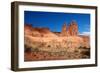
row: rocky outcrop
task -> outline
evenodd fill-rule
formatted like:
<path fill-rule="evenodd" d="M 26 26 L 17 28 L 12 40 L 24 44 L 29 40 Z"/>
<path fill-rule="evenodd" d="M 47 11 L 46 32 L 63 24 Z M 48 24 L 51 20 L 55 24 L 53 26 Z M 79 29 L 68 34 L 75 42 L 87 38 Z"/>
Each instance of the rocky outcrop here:
<path fill-rule="evenodd" d="M 78 26 L 76 22 L 74 21 L 72 21 L 70 25 L 69 24 L 68 28 L 65 22 L 62 27 L 62 31 L 60 33 L 54 32 L 52 32 L 48 29 L 50 28 L 41 28 L 37 27 L 39 28 L 35 27 L 31 27 L 33 26 L 30 24 L 25 24 L 25 34 L 26 34 L 38 37 L 38 36 L 41 37 L 52 37 L 56 36 L 56 37 L 60 35 L 62 37 L 73 36 L 77 36 L 78 34 Z M 55 35 L 55 33 L 56 33 L 56 34 Z"/>
<path fill-rule="evenodd" d="M 65 22 L 64 25 L 62 27 L 61 36 L 77 36 L 78 34 L 78 26 L 76 22 L 74 21 L 72 21 L 70 25 L 69 24 L 68 28 Z"/>
<path fill-rule="evenodd" d="M 31 27 L 33 26 L 29 24 L 25 24 L 24 29 L 25 36 L 28 35 L 34 37 L 57 37 L 57 35 L 50 31 L 49 28 L 43 28 L 37 27 L 39 28 L 35 27 Z"/>
<path fill-rule="evenodd" d="M 68 32 L 70 36 L 77 36 L 78 34 L 78 26 L 76 22 L 74 21 L 72 21 L 68 28 Z"/>
<path fill-rule="evenodd" d="M 24 34 L 27 35 L 32 35 L 32 31 L 33 29 L 31 24 L 25 24 L 24 27 Z"/>
<path fill-rule="evenodd" d="M 67 26 L 65 22 L 64 25 L 62 27 L 61 36 L 68 36 L 67 31 Z"/>

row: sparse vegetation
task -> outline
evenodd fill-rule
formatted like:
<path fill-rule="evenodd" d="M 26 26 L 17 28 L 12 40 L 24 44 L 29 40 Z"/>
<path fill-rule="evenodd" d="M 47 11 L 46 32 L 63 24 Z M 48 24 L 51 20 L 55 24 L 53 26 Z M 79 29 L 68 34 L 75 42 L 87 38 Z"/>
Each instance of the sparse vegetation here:
<path fill-rule="evenodd" d="M 52 41 L 51 41 L 47 43 L 43 42 L 45 43 L 41 42 L 31 42 L 34 43 L 31 47 L 32 48 L 26 48 L 26 45 L 25 48 L 26 51 L 24 52 L 27 54 L 28 51 L 31 51 L 32 53 L 31 57 L 29 58 L 31 59 L 26 59 L 29 57 L 25 57 L 25 61 L 28 61 L 31 60 L 29 61 L 33 60 L 31 61 L 35 60 L 33 61 L 38 60 L 49 60 L 64 59 L 78 59 L 82 58 L 80 59 L 85 58 L 89 58 L 90 56 L 90 50 L 88 48 L 79 46 L 77 49 L 77 47 L 73 48 L 69 46 L 74 44 L 71 42 L 70 44 L 68 41 L 68 45 L 64 46 L 64 47 L 60 45 L 63 43 L 56 42 L 56 44 L 54 40 Z M 63 44 L 65 44 L 64 42 Z"/>

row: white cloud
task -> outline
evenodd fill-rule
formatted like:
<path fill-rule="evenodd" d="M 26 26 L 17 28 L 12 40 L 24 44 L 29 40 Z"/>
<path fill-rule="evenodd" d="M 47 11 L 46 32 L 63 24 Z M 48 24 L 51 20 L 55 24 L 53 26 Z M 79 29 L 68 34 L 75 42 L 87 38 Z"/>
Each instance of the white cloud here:
<path fill-rule="evenodd" d="M 85 35 L 89 36 L 90 34 L 90 32 L 83 32 L 79 34 L 81 35 Z"/>

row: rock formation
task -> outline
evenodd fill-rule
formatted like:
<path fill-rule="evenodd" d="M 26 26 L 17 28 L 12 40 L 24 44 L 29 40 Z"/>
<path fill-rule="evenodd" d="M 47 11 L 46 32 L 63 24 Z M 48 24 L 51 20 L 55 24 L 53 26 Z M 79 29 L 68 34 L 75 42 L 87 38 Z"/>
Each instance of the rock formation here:
<path fill-rule="evenodd" d="M 67 26 L 65 22 L 63 26 L 62 28 L 61 35 L 62 36 L 77 36 L 78 34 L 78 26 L 76 22 L 74 21 L 73 20 L 67 29 Z"/>
<path fill-rule="evenodd" d="M 68 36 L 67 31 L 67 26 L 65 22 L 62 28 L 61 35 L 62 36 Z"/>
<path fill-rule="evenodd" d="M 25 24 L 24 29 L 24 34 L 27 35 L 32 35 L 32 31 L 33 29 L 31 24 Z"/>
<path fill-rule="evenodd" d="M 68 28 L 68 32 L 70 36 L 77 36 L 78 34 L 78 26 L 76 22 L 74 21 L 72 21 Z"/>
<path fill-rule="evenodd" d="M 33 26 L 29 24 L 25 24 L 24 29 L 25 36 L 26 35 L 31 35 L 33 37 L 57 37 L 57 35 L 50 31 L 49 28 L 43 28 L 37 27 L 39 28 L 35 27 L 31 27 Z"/>
<path fill-rule="evenodd" d="M 77 36 L 78 35 L 78 26 L 77 23 L 75 21 L 72 21 L 71 24 L 67 27 L 66 23 L 63 24 L 61 33 L 57 33 L 57 32 L 52 32 L 49 30 L 49 28 L 36 28 L 36 27 L 33 28 L 31 24 L 25 24 L 25 34 L 33 35 L 33 36 L 37 36 L 37 37 L 40 36 L 41 37 L 41 36 L 48 36 L 49 37 L 49 36 L 52 37 L 52 36 L 54 37 L 55 36 L 59 35 L 63 37 L 67 37 L 67 36 Z M 56 34 L 53 33 L 56 33 Z M 56 35 L 57 34 L 57 35 Z"/>

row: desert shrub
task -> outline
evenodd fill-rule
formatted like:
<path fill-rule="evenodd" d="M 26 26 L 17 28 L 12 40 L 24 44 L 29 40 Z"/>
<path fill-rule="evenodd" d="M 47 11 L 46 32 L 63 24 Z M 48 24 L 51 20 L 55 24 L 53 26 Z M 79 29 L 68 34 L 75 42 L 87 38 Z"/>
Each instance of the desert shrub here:
<path fill-rule="evenodd" d="M 24 51 L 27 52 L 31 52 L 31 47 L 29 47 L 25 45 L 24 48 L 25 46 Z"/>
<path fill-rule="evenodd" d="M 76 53 L 78 53 L 80 51 L 76 49 L 76 50 L 73 51 Z"/>
<path fill-rule="evenodd" d="M 89 58 L 89 56 L 85 55 L 83 55 L 82 58 Z"/>
<path fill-rule="evenodd" d="M 90 51 L 89 50 L 87 51 L 82 51 L 81 54 L 83 55 L 90 56 Z"/>
<path fill-rule="evenodd" d="M 77 49 L 91 49 L 85 46 L 81 46 Z"/>
<path fill-rule="evenodd" d="M 51 47 L 51 45 L 46 46 L 49 47 Z"/>
<path fill-rule="evenodd" d="M 79 45 L 78 49 L 82 49 L 84 47 L 80 46 Z"/>
<path fill-rule="evenodd" d="M 32 52 L 39 52 L 39 49 L 37 48 L 32 48 Z"/>
<path fill-rule="evenodd" d="M 91 49 L 89 48 L 88 48 L 85 46 L 84 45 L 83 49 Z"/>

